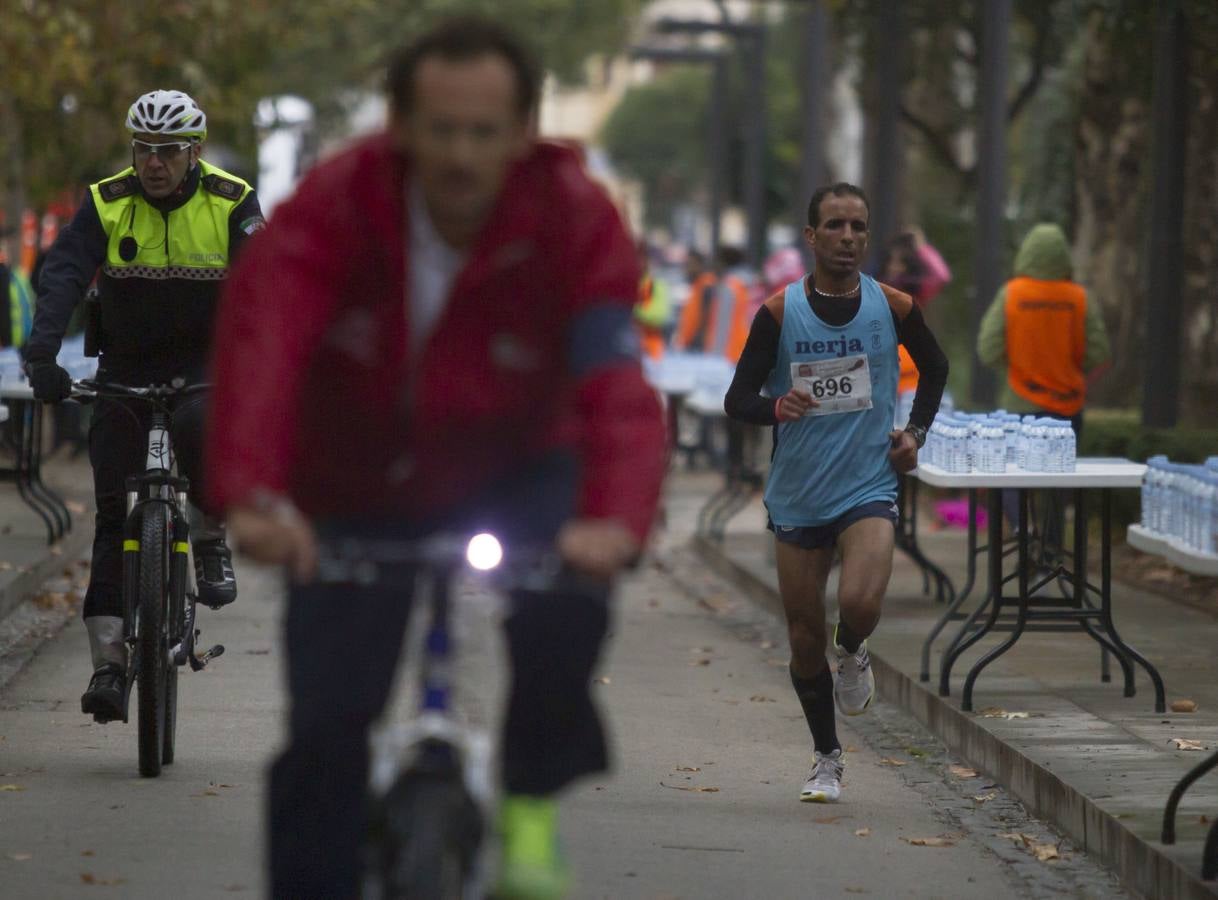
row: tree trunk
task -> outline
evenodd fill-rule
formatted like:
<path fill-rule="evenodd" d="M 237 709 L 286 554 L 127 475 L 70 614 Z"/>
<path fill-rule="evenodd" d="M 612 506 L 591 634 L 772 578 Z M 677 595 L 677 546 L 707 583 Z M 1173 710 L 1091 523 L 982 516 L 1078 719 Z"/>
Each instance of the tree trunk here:
<path fill-rule="evenodd" d="M 1076 163 L 1075 278 L 1088 287 L 1089 299 L 1102 309 L 1112 345 L 1113 369 L 1097 382 L 1091 393 L 1092 404 L 1126 406 L 1140 393 L 1144 360 L 1140 351 L 1145 330 L 1146 278 L 1145 262 L 1146 249 L 1145 216 L 1147 208 L 1146 184 L 1150 165 L 1148 99 L 1121 90 L 1121 71 L 1129 61 L 1108 42 L 1097 17 L 1090 21 L 1084 35 L 1083 89 L 1075 131 Z"/>

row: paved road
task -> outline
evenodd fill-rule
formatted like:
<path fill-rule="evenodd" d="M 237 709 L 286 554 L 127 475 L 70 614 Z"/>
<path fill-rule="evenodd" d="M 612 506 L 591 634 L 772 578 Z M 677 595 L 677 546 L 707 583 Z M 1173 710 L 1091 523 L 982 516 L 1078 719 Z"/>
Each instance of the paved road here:
<path fill-rule="evenodd" d="M 929 736 L 883 705 L 841 733 L 849 752 L 845 801 L 837 806 L 802 804 L 795 799 L 810 762 L 807 733 L 787 680 L 784 649 L 773 623 L 741 603 L 675 544 L 622 591 L 614 641 L 596 688 L 613 723 L 616 773 L 574 788 L 562 818 L 566 843 L 581 880 L 578 896 L 592 898 L 984 897 L 1119 896 L 1119 886 L 1063 845 L 1065 860 L 1044 864 L 1003 834 L 1030 834 L 1042 843 L 1059 840 L 983 779 L 952 776 L 946 756 Z M 265 766 L 283 727 L 277 583 L 269 574 L 242 566 L 240 602 L 219 613 L 204 612 L 204 643 L 222 641 L 229 652 L 205 673 L 182 675 L 178 761 L 157 781 L 135 776 L 135 726 L 95 726 L 78 713 L 78 697 L 87 679 L 87 642 L 76 620 L 46 643 L 0 693 L 0 882 L 8 898 L 257 896 L 263 893 L 261 814 Z M 493 721 L 501 688 L 496 667 L 502 659 L 488 608 L 471 604 L 461 619 L 468 647 L 464 697 L 471 719 Z M 940 838 L 948 847 L 914 846 L 917 838 Z M 411 700 L 404 692 L 395 705 L 401 715 Z M 51 628 L 42 615 L 33 628 Z"/>

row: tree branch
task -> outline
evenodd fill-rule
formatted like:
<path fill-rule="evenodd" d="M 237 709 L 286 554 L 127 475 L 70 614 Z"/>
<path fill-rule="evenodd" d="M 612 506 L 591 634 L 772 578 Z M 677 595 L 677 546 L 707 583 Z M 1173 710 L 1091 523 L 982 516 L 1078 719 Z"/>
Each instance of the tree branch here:
<path fill-rule="evenodd" d="M 1036 19 L 1036 37 L 1032 57 L 1032 69 L 1028 77 L 1008 106 L 1007 115 L 1008 122 L 1013 122 L 1038 89 L 1042 78 L 1048 53 L 1051 26 L 1048 10 Z"/>
<path fill-rule="evenodd" d="M 971 171 L 962 166 L 957 158 L 948 141 L 926 121 L 910 110 L 903 101 L 900 105 L 900 112 L 902 119 L 910 125 L 922 135 L 936 155 L 954 172 L 962 176 L 968 176 Z"/>

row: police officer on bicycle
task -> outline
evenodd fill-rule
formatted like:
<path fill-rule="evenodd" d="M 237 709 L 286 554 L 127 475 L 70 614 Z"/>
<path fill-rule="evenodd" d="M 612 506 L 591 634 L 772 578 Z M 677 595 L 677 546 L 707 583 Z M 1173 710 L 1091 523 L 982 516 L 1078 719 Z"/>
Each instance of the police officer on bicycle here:
<path fill-rule="evenodd" d="M 265 226 L 255 191 L 245 181 L 199 159 L 207 131 L 207 117 L 191 97 L 177 90 L 156 90 L 139 97 L 129 108 L 125 126 L 131 135 L 132 166 L 94 185 L 49 252 L 41 274 L 33 331 L 23 349 L 25 368 L 36 399 L 54 404 L 70 396 L 72 379 L 55 360 L 73 312 L 96 276 L 99 305 L 90 304 L 89 329 L 100 352 L 98 380 L 140 386 L 183 378 L 187 383 L 203 381 L 218 290 L 243 239 Z M 122 538 L 125 515 L 125 479 L 143 468 L 149 410 L 142 404 L 107 399 L 97 403 L 88 437 L 97 506 L 91 577 L 83 608 L 95 670 L 81 701 L 82 711 L 103 722 L 122 717 L 127 650 L 122 640 Z M 192 531 L 199 600 L 215 609 L 236 600 L 236 584 L 221 522 L 199 515 Z M 204 395 L 194 394 L 174 409 L 172 435 L 181 473 L 192 482 L 192 494 L 199 497 Z"/>

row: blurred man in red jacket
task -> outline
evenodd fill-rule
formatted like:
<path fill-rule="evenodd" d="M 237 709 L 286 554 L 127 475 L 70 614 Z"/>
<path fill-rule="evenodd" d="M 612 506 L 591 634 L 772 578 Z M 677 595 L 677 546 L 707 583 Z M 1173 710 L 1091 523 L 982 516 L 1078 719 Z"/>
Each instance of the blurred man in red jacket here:
<path fill-rule="evenodd" d="M 469 19 L 444 24 L 407 47 L 390 66 L 390 127 L 316 168 L 249 248 L 226 292 L 217 332 L 208 485 L 240 549 L 259 561 L 287 565 L 293 577 L 286 623 L 291 710 L 289 745 L 273 766 L 270 793 L 272 891 L 275 896 L 356 897 L 369 726 L 382 710 L 396 664 L 408 605 L 399 592 L 312 585 L 318 534 L 411 536 L 478 525 L 519 541 L 553 541 L 569 566 L 605 580 L 597 596 L 516 595 L 507 630 L 513 677 L 503 744 L 503 895 L 559 896 L 567 878 L 554 848 L 554 793 L 576 777 L 606 768 L 605 739 L 587 687 L 607 627 L 609 580 L 639 554 L 652 521 L 662 480 L 664 433 L 657 402 L 642 378 L 631 314 L 640 275 L 632 242 L 608 197 L 588 178 L 574 152 L 533 139 L 538 73 L 514 37 L 491 24 Z"/>

